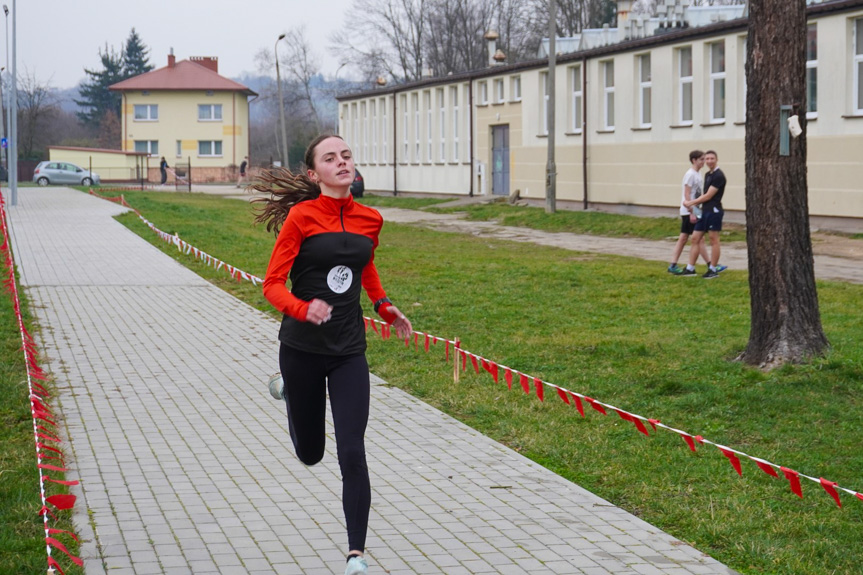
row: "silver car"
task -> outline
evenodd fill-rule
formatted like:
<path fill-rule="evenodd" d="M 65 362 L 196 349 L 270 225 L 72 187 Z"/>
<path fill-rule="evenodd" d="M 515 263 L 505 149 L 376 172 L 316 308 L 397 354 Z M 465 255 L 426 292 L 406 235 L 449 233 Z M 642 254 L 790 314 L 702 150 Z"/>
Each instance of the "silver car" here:
<path fill-rule="evenodd" d="M 68 162 L 48 161 L 42 161 L 36 167 L 34 171 L 33 181 L 42 187 L 52 184 L 80 185 L 84 186 L 99 185 L 100 181 L 100 177 L 97 173 L 92 173 Z"/>

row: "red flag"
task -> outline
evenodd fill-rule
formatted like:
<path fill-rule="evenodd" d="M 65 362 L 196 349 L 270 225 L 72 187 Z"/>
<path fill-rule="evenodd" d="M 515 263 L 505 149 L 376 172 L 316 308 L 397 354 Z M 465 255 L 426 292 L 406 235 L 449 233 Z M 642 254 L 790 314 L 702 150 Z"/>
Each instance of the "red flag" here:
<path fill-rule="evenodd" d="M 51 470 L 56 471 L 63 472 L 67 472 L 68 470 L 64 468 L 54 466 L 46 464 L 38 464 L 37 467 L 41 469 Z"/>
<path fill-rule="evenodd" d="M 590 404 L 593 409 L 603 414 L 603 415 L 607 415 L 607 413 L 603 406 L 601 405 L 593 399 L 588 397 L 583 398 Z"/>
<path fill-rule="evenodd" d="M 742 471 L 741 464 L 738 458 L 735 453 L 729 450 L 718 447 L 723 454 L 727 457 L 734 468 L 738 475 L 742 477 Z"/>
<path fill-rule="evenodd" d="M 530 393 L 528 379 L 527 375 L 523 374 L 520 374 L 520 383 L 525 393 L 528 394 Z"/>
<path fill-rule="evenodd" d="M 512 381 L 513 375 L 511 369 L 507 368 L 505 371 L 505 379 L 508 387 L 511 391 L 512 387 Z"/>
<path fill-rule="evenodd" d="M 753 460 L 759 468 L 767 474 L 778 478 L 778 475 L 775 470 L 772 466 L 762 461 L 756 460 L 758 459 L 753 459 Z"/>
<path fill-rule="evenodd" d="M 656 428 L 657 424 L 661 423 L 660 420 L 654 419 L 648 419 L 648 421 L 653 428 L 654 431 L 656 431 Z"/>
<path fill-rule="evenodd" d="M 48 530 L 49 534 L 67 534 L 72 537 L 75 541 L 79 541 L 79 540 L 75 534 L 69 531 L 53 528 L 49 528 Z"/>
<path fill-rule="evenodd" d="M 418 350 L 418 345 L 419 333 L 414 333 L 414 337 L 415 351 Z"/>
<path fill-rule="evenodd" d="M 829 481 L 823 478 L 819 478 L 820 483 L 825 490 L 835 501 L 840 508 L 842 507 L 840 499 L 838 494 L 835 488 L 837 485 L 837 483 Z"/>
<path fill-rule="evenodd" d="M 692 436 L 684 433 L 681 433 L 681 437 L 685 440 L 692 452 L 696 452 L 696 447 Z"/>
<path fill-rule="evenodd" d="M 562 389 L 558 387 L 556 389 L 559 396 L 566 404 L 570 404 L 570 401 L 567 393 Z"/>
<path fill-rule="evenodd" d="M 71 560 L 77 565 L 83 567 L 83 561 L 79 558 L 71 554 L 63 544 L 57 540 L 51 537 L 45 537 L 46 543 L 47 543 L 68 555 Z"/>
<path fill-rule="evenodd" d="M 638 431 L 645 435 L 649 437 L 649 433 L 646 427 L 641 419 L 633 416 L 632 420 L 636 427 Z"/>
<path fill-rule="evenodd" d="M 424 334 L 425 339 L 424 344 L 425 352 L 429 352 L 429 345 L 430 343 L 428 334 Z"/>
<path fill-rule="evenodd" d="M 471 361 L 474 368 L 477 374 L 481 373 L 480 372 L 479 366 L 477 360 L 477 356 L 473 354 L 470 354 Z"/>
<path fill-rule="evenodd" d="M 538 378 L 534 378 L 534 383 L 537 395 L 540 401 L 544 401 L 544 387 L 542 381 Z"/>
<path fill-rule="evenodd" d="M 489 361 L 483 360 L 484 364 L 483 366 L 492 376 L 495 383 L 499 383 L 499 367 L 496 363 Z"/>
<path fill-rule="evenodd" d="M 46 498 L 46 501 L 52 504 L 58 509 L 70 509 L 75 505 L 76 496 L 69 494 L 56 494 Z"/>
<path fill-rule="evenodd" d="M 50 567 L 54 569 L 60 573 L 60 575 L 65 575 L 65 573 L 61 567 L 53 557 L 49 556 L 47 559 L 47 561 Z"/>
<path fill-rule="evenodd" d="M 579 412 L 582 417 L 585 417 L 584 411 L 583 404 L 580 397 L 574 394 L 572 394 L 572 396 L 575 401 L 576 408 L 577 408 Z"/>
<path fill-rule="evenodd" d="M 368 331 L 369 325 L 369 320 L 366 318 L 364 318 L 364 321 L 365 331 Z"/>
<path fill-rule="evenodd" d="M 446 361 L 448 364 L 449 360 L 449 340 L 446 340 L 445 347 L 445 355 Z"/>
<path fill-rule="evenodd" d="M 798 472 L 784 467 L 779 467 L 789 481 L 790 487 L 793 493 L 797 495 L 802 499 L 803 497 Z"/>
<path fill-rule="evenodd" d="M 372 329 L 375 333 L 379 333 L 377 327 L 377 322 L 373 320 L 372 319 L 371 324 Z"/>
<path fill-rule="evenodd" d="M 634 419 L 628 413 L 619 409 L 615 409 L 620 418 L 626 421 L 631 421 Z"/>
<path fill-rule="evenodd" d="M 68 486 L 77 485 L 80 483 L 76 480 L 74 481 L 60 480 L 53 479 L 46 475 L 41 476 L 42 481 L 51 481 L 51 482 Z"/>
<path fill-rule="evenodd" d="M 863 501 L 863 494 L 854 492 L 855 497 L 856 497 L 862 501 Z"/>
<path fill-rule="evenodd" d="M 467 355 L 464 351 L 459 349 L 459 353 L 461 354 L 462 362 L 462 371 L 466 371 L 467 367 Z"/>

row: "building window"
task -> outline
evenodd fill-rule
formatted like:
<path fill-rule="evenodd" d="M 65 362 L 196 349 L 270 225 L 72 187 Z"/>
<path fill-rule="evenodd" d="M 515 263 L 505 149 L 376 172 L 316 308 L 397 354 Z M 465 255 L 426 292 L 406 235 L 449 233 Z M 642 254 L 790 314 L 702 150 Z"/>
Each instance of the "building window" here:
<path fill-rule="evenodd" d="M 177 140 L 176 143 L 176 157 L 181 159 L 182 155 L 182 140 Z"/>
<path fill-rule="evenodd" d="M 549 103 L 548 80 L 548 72 L 541 72 L 539 80 L 540 82 L 540 93 L 542 105 L 540 107 L 540 112 L 541 116 L 539 120 L 540 131 L 540 135 L 548 135 L 548 109 Z"/>
<path fill-rule="evenodd" d="M 414 116 L 414 163 L 419 163 L 421 159 L 421 113 L 419 101 L 419 94 L 415 92 L 412 96 L 412 100 Z"/>
<path fill-rule="evenodd" d="M 439 162 L 446 162 L 446 102 L 444 96 L 444 90 L 441 88 L 437 90 L 437 98 L 439 110 Z"/>
<path fill-rule="evenodd" d="M 222 104 L 205 104 L 203 105 L 198 105 L 198 121 L 222 121 Z"/>
<path fill-rule="evenodd" d="M 739 84 L 742 88 L 738 92 L 740 93 L 741 101 L 739 107 L 740 122 L 746 122 L 746 117 L 747 97 L 748 93 L 746 69 L 746 58 L 748 41 L 748 37 L 744 36 L 740 38 L 738 51 L 739 53 L 738 61 L 739 79 Z"/>
<path fill-rule="evenodd" d="M 361 129 L 360 138 L 360 155 L 359 162 L 366 163 L 369 157 L 368 150 L 368 141 L 369 137 L 368 122 L 368 106 L 366 101 L 360 103 L 360 131 Z"/>
<path fill-rule="evenodd" d="M 570 85 L 571 89 L 570 108 L 570 114 L 571 120 L 570 131 L 574 133 L 581 133 L 583 124 L 582 114 L 583 112 L 583 100 L 582 73 L 581 66 L 574 66 L 570 68 Z"/>
<path fill-rule="evenodd" d="M 710 118 L 712 122 L 719 122 L 725 120 L 725 98 L 726 76 L 725 51 L 725 45 L 724 41 L 709 44 L 710 56 Z"/>
<path fill-rule="evenodd" d="M 409 162 L 409 112 L 407 98 L 407 94 L 401 95 L 400 100 L 403 112 L 402 145 L 403 151 L 402 162 Z"/>
<path fill-rule="evenodd" d="M 603 121 L 605 130 L 613 130 L 615 126 L 615 121 L 614 98 L 615 94 L 614 71 L 614 61 L 607 61 L 602 63 L 603 76 L 602 80 L 603 92 Z"/>
<path fill-rule="evenodd" d="M 198 140 L 198 156 L 203 157 L 222 157 L 222 141 L 217 140 L 213 141 L 205 140 Z"/>
<path fill-rule="evenodd" d="M 854 113 L 863 114 L 863 18 L 854 20 L 853 39 L 854 47 L 853 56 Z"/>
<path fill-rule="evenodd" d="M 651 94 L 652 88 L 651 65 L 651 58 L 650 54 L 645 54 L 638 57 L 639 81 L 639 92 L 638 96 L 639 108 L 639 124 L 641 128 L 651 127 Z"/>
<path fill-rule="evenodd" d="M 807 26 L 806 82 L 806 99 L 807 103 L 806 108 L 808 118 L 812 118 L 817 117 L 817 74 L 818 62 L 817 39 L 817 24 L 813 23 Z"/>
<path fill-rule="evenodd" d="M 452 149 L 453 155 L 452 160 L 456 163 L 459 159 L 459 96 L 458 87 L 451 87 L 450 90 L 452 102 L 452 124 L 453 144 Z"/>
<path fill-rule="evenodd" d="M 478 105 L 488 105 L 488 83 L 485 81 L 479 83 L 479 100 Z"/>
<path fill-rule="evenodd" d="M 679 90 L 678 94 L 679 112 L 678 121 L 680 125 L 692 125 L 693 121 L 693 72 L 692 47 L 685 47 L 678 50 L 679 64 Z"/>
<path fill-rule="evenodd" d="M 388 118 L 387 114 L 388 106 L 388 99 L 382 98 L 379 105 L 381 113 L 381 129 L 382 151 L 382 163 L 387 163 L 388 153 Z"/>
<path fill-rule="evenodd" d="M 513 76 L 511 79 L 511 84 L 510 88 L 511 100 L 515 102 L 521 101 L 521 80 L 520 76 Z"/>
<path fill-rule="evenodd" d="M 433 162 L 433 108 L 431 98 L 431 91 L 424 91 L 424 105 L 426 112 L 426 154 L 425 161 L 429 163 Z"/>
<path fill-rule="evenodd" d="M 134 107 L 134 121 L 158 121 L 158 105 L 136 105 Z"/>
<path fill-rule="evenodd" d="M 505 102 L 504 95 L 504 79 L 495 79 L 494 82 L 494 102 L 498 104 Z"/>
<path fill-rule="evenodd" d="M 352 106 L 351 115 L 352 123 L 351 136 L 353 144 L 352 147 L 355 153 L 355 160 L 358 164 L 360 160 L 357 153 L 359 149 L 360 142 L 359 137 L 359 118 L 357 105 L 355 102 Z"/>
<path fill-rule="evenodd" d="M 372 163 L 377 163 L 378 144 L 377 143 L 377 102 L 373 100 L 369 102 L 370 108 L 370 121 L 371 143 L 371 159 Z"/>
<path fill-rule="evenodd" d="M 134 143 L 135 152 L 140 153 L 145 153 L 151 156 L 159 156 L 159 150 L 158 141 L 154 140 L 147 141 L 137 140 Z"/>

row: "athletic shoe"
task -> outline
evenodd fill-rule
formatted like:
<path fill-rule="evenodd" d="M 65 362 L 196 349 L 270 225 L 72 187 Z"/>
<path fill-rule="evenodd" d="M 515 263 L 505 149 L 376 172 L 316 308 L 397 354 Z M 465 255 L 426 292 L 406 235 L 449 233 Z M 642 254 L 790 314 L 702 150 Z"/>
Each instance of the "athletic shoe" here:
<path fill-rule="evenodd" d="M 667 268 L 668 272 L 675 275 L 680 275 L 683 271 L 684 268 L 680 268 L 676 263 L 671 265 Z"/>
<path fill-rule="evenodd" d="M 364 558 L 354 555 L 348 560 L 345 572 L 345 575 L 366 575 L 368 572 L 368 565 Z"/>
<path fill-rule="evenodd" d="M 708 271 L 703 275 L 703 279 L 713 279 L 717 277 L 719 275 L 717 271 L 708 269 Z"/>
<path fill-rule="evenodd" d="M 723 265 L 717 265 L 715 269 L 717 273 L 720 273 L 726 270 L 727 268 L 727 266 Z"/>
<path fill-rule="evenodd" d="M 697 274 L 695 270 L 690 270 L 686 268 L 683 268 L 681 272 L 677 275 L 684 277 L 695 277 Z"/>
<path fill-rule="evenodd" d="M 284 400 L 284 382 L 280 373 L 276 373 L 270 377 L 268 384 L 269 392 L 275 399 L 280 400 Z"/>

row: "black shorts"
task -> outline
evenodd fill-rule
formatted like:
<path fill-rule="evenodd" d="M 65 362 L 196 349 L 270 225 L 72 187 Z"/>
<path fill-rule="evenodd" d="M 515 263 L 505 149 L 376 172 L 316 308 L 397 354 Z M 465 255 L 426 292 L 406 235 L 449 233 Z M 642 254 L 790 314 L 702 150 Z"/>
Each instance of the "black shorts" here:
<path fill-rule="evenodd" d="M 705 209 L 701 218 L 695 226 L 695 231 L 699 231 L 703 232 L 710 231 L 714 231 L 718 232 L 722 230 L 722 223 L 724 212 L 723 208 Z"/>
<path fill-rule="evenodd" d="M 690 219 L 690 215 L 681 216 L 681 227 L 680 232 L 681 234 L 692 235 L 695 228 L 695 224 L 691 223 Z"/>

